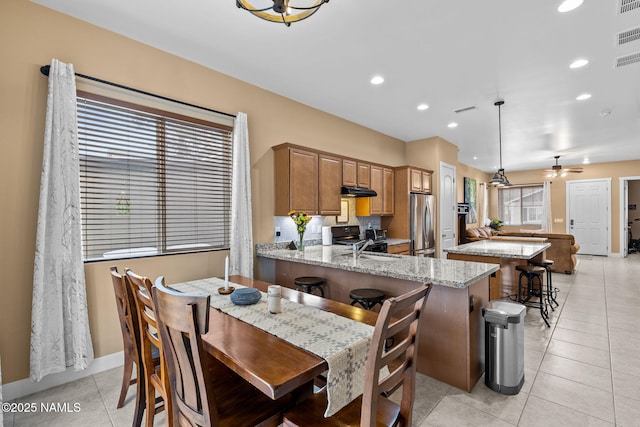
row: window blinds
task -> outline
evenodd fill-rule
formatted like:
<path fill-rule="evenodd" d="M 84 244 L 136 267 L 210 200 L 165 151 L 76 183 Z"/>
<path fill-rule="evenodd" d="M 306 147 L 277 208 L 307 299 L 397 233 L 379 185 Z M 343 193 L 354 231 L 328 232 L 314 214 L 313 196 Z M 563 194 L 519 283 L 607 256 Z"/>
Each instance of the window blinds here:
<path fill-rule="evenodd" d="M 232 147 L 232 129 L 227 126 L 91 94 L 78 92 L 78 132 L 80 151 L 80 177 L 84 259 L 88 261 L 109 258 L 125 258 L 228 248 L 230 231 Z"/>

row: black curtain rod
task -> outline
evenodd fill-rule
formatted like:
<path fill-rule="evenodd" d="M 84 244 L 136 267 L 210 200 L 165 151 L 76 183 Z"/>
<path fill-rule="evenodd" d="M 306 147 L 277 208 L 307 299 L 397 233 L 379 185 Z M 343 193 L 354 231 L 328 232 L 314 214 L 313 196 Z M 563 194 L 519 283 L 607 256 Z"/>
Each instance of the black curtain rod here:
<path fill-rule="evenodd" d="M 75 73 L 76 76 L 111 86 L 149 96 L 172 102 L 178 104 L 195 108 L 235 118 L 235 115 L 208 108 L 163 96 L 126 86 L 94 77 L 78 73 Z M 49 76 L 50 69 L 50 65 L 45 65 L 40 68 L 41 73 L 46 76 Z"/>

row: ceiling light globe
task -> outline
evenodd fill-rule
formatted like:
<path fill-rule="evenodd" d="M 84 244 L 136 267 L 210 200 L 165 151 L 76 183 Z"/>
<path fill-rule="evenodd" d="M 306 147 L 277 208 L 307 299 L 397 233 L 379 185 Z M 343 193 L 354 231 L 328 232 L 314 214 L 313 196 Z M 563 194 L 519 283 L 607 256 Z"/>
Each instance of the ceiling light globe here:
<path fill-rule="evenodd" d="M 379 85 L 383 83 L 384 82 L 384 78 L 382 76 L 378 75 L 377 75 L 373 77 L 372 77 L 370 81 L 371 84 L 375 85 Z"/>
<path fill-rule="evenodd" d="M 447 126 L 450 128 L 455 128 L 459 125 L 457 123 L 453 122 L 449 123 Z"/>
<path fill-rule="evenodd" d="M 417 107 L 418 110 L 423 111 L 428 109 L 429 107 L 428 105 L 423 103 L 424 104 L 419 104 Z"/>

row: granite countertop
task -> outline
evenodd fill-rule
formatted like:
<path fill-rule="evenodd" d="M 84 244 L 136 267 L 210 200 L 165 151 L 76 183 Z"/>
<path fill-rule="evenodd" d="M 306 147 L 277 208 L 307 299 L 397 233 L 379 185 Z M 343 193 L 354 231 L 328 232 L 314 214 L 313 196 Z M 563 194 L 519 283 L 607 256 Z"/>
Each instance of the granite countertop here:
<path fill-rule="evenodd" d="M 332 268 L 405 280 L 457 288 L 464 288 L 488 276 L 499 269 L 499 265 L 473 262 L 458 261 L 401 255 L 365 252 L 354 262 L 352 250 L 344 246 L 339 245 L 325 246 L 306 246 L 303 252 L 286 249 L 280 244 L 256 244 L 257 257 L 260 257 Z"/>
<path fill-rule="evenodd" d="M 410 239 L 402 239 L 392 238 L 388 238 L 384 241 L 386 242 L 388 246 L 398 245 L 408 243 L 412 242 L 411 241 Z"/>
<path fill-rule="evenodd" d="M 490 240 L 481 240 L 445 249 L 446 252 L 454 254 L 482 256 L 521 259 L 530 259 L 542 252 L 552 245 L 549 243 L 522 241 Z"/>

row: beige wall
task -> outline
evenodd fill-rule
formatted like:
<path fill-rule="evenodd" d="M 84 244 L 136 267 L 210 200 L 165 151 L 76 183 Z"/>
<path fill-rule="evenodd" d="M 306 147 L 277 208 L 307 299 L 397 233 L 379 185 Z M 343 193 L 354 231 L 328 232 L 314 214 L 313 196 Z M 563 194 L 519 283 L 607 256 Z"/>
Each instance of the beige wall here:
<path fill-rule="evenodd" d="M 619 177 L 640 176 L 640 160 L 631 160 L 629 161 L 583 165 L 584 172 L 579 174 L 570 174 L 564 178 L 556 178 L 552 180 L 551 190 L 552 206 L 552 217 L 563 221 L 553 223 L 553 233 L 566 233 L 566 181 L 573 180 L 606 179 L 612 178 L 610 191 L 611 199 L 611 245 L 610 252 L 620 254 L 620 198 Z M 511 183 L 515 184 L 534 183 L 542 183 L 546 178 L 543 170 L 537 170 L 518 172 L 511 172 L 507 169 L 506 173 Z M 490 194 L 490 214 L 492 218 L 496 217 L 497 207 L 497 192 L 494 188 Z"/>
<path fill-rule="evenodd" d="M 52 57 L 74 64 L 76 71 L 151 92 L 230 113 L 247 112 L 249 121 L 255 242 L 272 241 L 274 204 L 273 157 L 270 147 L 285 141 L 393 166 L 402 165 L 405 157 L 403 142 L 258 88 L 187 61 L 24 0 L 3 0 L 0 4 L 0 51 L 3 62 L 0 72 L 0 116 L 2 135 L 0 162 L 2 208 L 0 212 L 1 242 L 0 260 L 4 278 L 0 285 L 0 351 L 4 383 L 29 377 L 30 314 L 36 222 L 42 153 L 43 128 L 47 91 L 47 79 L 39 73 L 39 66 L 50 63 Z M 87 264 L 86 271 L 91 328 L 96 356 L 103 356 L 121 350 L 121 340 L 108 269 L 113 262 Z M 223 274 L 222 261 L 227 251 L 211 253 L 153 258 L 117 263 L 120 268 L 130 267 L 147 276 L 166 275 L 168 283 L 200 277 Z"/>

